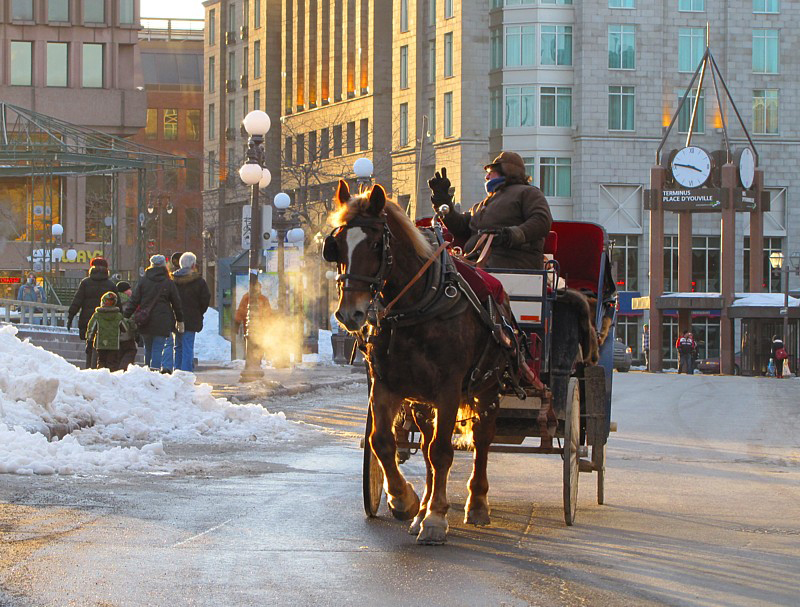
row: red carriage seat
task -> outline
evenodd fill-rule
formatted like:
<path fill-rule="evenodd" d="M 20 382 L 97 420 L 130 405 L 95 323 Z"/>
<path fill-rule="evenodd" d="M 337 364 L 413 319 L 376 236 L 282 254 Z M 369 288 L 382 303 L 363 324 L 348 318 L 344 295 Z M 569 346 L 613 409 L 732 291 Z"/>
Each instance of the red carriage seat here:
<path fill-rule="evenodd" d="M 560 274 L 566 280 L 567 286 L 573 289 L 589 291 L 596 295 L 597 294 L 602 264 L 602 256 L 606 248 L 605 232 L 601 226 L 592 223 L 564 221 L 553 221 L 552 229 L 556 236 L 557 250 L 554 254 L 554 258 L 559 262 Z"/>
<path fill-rule="evenodd" d="M 558 249 L 558 233 L 554 231 L 549 231 L 544 243 L 543 252 L 544 254 L 555 255 Z"/>

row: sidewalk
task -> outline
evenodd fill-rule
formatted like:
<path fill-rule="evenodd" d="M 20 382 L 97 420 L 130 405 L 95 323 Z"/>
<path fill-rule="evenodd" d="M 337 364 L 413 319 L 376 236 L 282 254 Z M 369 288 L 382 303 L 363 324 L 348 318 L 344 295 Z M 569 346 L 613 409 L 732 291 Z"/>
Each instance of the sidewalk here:
<path fill-rule="evenodd" d="M 366 386 L 366 371 L 362 365 L 344 365 L 304 363 L 290 368 L 264 368 L 264 378 L 252 382 L 240 383 L 241 367 L 201 367 L 196 371 L 197 383 L 209 383 L 213 388 L 213 394 L 218 397 L 223 397 L 235 403 L 258 402 L 277 397 L 296 395 L 338 386 L 344 383 L 363 382 Z"/>

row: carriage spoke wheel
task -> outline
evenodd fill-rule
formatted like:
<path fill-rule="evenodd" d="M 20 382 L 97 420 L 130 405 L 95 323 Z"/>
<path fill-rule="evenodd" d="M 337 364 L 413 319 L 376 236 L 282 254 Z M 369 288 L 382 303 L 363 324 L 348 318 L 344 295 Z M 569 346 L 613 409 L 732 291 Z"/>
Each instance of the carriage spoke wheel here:
<path fill-rule="evenodd" d="M 606 459 L 606 447 L 605 443 L 600 445 L 595 445 L 592 450 L 592 455 L 594 468 L 597 475 L 597 502 L 600 506 L 604 504 L 604 482 Z"/>
<path fill-rule="evenodd" d="M 383 489 L 384 475 L 383 470 L 377 458 L 373 452 L 369 441 L 372 430 L 373 423 L 371 409 L 367 417 L 364 443 L 363 458 L 363 471 L 362 482 L 365 513 L 371 518 L 376 517 L 383 495 Z"/>
<path fill-rule="evenodd" d="M 566 413 L 564 428 L 563 475 L 563 495 L 565 522 L 569 526 L 573 525 L 576 512 L 579 469 L 579 460 L 578 451 L 580 440 L 580 401 L 579 382 L 577 378 L 570 378 L 567 394 Z"/>

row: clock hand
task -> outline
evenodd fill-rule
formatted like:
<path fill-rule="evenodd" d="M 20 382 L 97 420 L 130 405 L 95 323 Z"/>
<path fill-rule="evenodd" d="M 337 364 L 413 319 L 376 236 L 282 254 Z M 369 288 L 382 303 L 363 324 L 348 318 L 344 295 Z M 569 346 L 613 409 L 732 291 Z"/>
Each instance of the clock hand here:
<path fill-rule="evenodd" d="M 698 172 L 703 172 L 702 170 L 692 165 L 677 163 L 675 163 L 674 166 L 689 168 L 694 170 Z"/>

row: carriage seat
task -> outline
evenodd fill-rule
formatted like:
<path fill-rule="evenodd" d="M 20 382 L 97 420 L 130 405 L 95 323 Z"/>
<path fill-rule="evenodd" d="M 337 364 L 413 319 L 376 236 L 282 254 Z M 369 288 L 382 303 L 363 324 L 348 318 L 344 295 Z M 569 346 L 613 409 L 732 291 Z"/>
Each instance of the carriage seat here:
<path fill-rule="evenodd" d="M 503 285 L 497 278 L 481 269 L 465 263 L 454 257 L 453 261 L 459 274 L 464 278 L 481 302 L 485 301 L 487 297 L 491 295 L 494 300 L 499 303 L 503 303 L 506 299 L 506 294 L 504 290 Z"/>
<path fill-rule="evenodd" d="M 566 279 L 566 283 L 569 288 L 597 295 L 603 256 L 606 246 L 606 239 L 604 230 L 598 225 L 586 222 L 564 221 L 553 221 L 552 230 L 556 233 L 556 243 L 559 245 L 553 256 L 559 263 L 560 275 Z"/>

